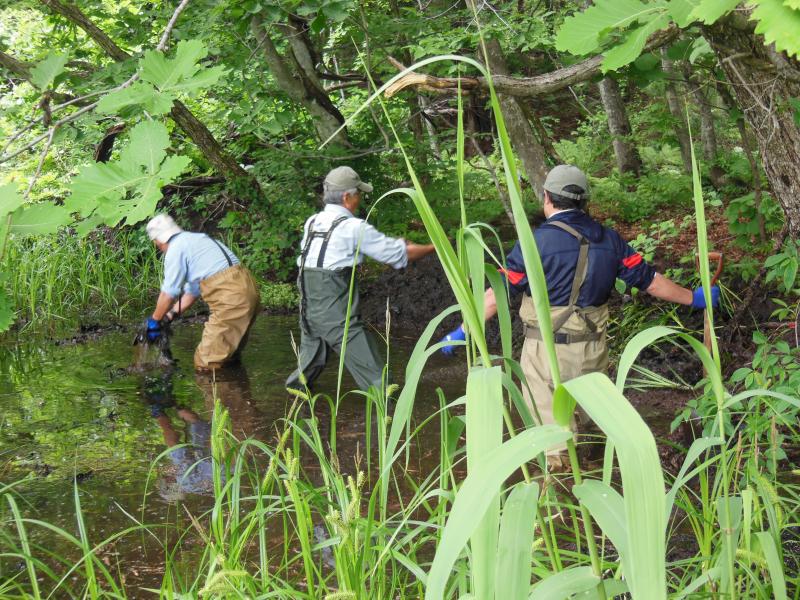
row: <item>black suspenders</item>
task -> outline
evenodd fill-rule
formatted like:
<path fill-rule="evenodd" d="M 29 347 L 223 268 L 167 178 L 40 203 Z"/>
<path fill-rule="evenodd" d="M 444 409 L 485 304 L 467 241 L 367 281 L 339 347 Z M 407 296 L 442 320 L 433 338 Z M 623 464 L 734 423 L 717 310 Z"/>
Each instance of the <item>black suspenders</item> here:
<path fill-rule="evenodd" d="M 229 266 L 229 268 L 233 266 L 232 260 L 228 254 L 224 249 L 220 243 L 216 240 L 207 235 L 206 237 L 207 237 L 212 241 L 213 241 L 225 258 Z"/>
<path fill-rule="evenodd" d="M 321 269 L 324 265 L 324 260 L 329 242 L 334 230 L 344 221 L 351 217 L 345 216 L 341 216 L 334 220 L 327 231 L 315 231 L 313 229 L 316 219 L 316 215 L 309 224 L 306 240 L 301 253 L 301 261 L 299 275 L 299 283 L 301 295 L 301 319 L 305 328 L 309 330 L 306 318 L 306 299 L 305 286 L 303 274 L 305 268 L 308 255 L 312 242 L 316 239 L 321 238 L 322 242 L 316 264 L 316 268 Z"/>

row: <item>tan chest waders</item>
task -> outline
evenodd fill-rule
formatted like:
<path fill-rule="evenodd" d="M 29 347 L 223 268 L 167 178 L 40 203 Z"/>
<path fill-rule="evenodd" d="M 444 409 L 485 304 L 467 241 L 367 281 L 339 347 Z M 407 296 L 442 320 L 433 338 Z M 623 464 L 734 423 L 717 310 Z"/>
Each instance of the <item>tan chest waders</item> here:
<path fill-rule="evenodd" d="M 257 315 L 259 306 L 259 296 L 257 284 L 248 269 L 240 264 L 234 265 L 229 255 L 217 241 L 211 238 L 223 254 L 229 266 L 209 277 L 200 281 L 201 296 L 210 308 L 210 316 L 204 327 L 202 337 L 194 355 L 195 368 L 202 370 L 217 369 L 230 362 L 235 362 L 246 343 L 249 331 Z"/>
<path fill-rule="evenodd" d="M 335 228 L 350 217 L 338 217 L 326 232 L 313 231 L 314 220 L 310 223 L 307 238 L 302 250 L 298 286 L 301 295 L 300 312 L 301 341 L 298 359 L 298 369 L 290 375 L 285 384 L 287 388 L 303 391 L 315 381 L 326 365 L 329 351 L 341 353 L 345 333 L 352 268 L 334 270 L 323 269 L 324 261 L 329 241 Z M 379 387 L 382 383 L 383 363 L 373 338 L 366 330 L 360 318 L 359 306 L 360 300 L 357 281 L 354 285 L 345 350 L 345 366 L 354 378 L 360 389 L 365 390 L 374 385 Z M 306 263 L 312 242 L 317 239 L 322 240 L 315 267 L 307 267 Z"/>
<path fill-rule="evenodd" d="M 589 241 L 572 227 L 556 220 L 547 224 L 560 228 L 576 238 L 580 245 L 568 306 L 551 306 L 551 317 L 556 345 L 556 351 L 562 382 L 590 372 L 606 371 L 608 364 L 608 352 L 606 342 L 606 331 L 609 313 L 607 304 L 595 307 L 578 307 L 577 302 L 581 287 L 587 278 Z M 553 396 L 554 388 L 548 360 L 532 298 L 525 294 L 519 313 L 525 327 L 525 339 L 520 362 L 530 391 L 524 388 L 524 394 L 535 420 L 545 424 L 556 423 L 553 414 Z M 567 446 L 549 450 L 548 455 L 562 454 Z"/>

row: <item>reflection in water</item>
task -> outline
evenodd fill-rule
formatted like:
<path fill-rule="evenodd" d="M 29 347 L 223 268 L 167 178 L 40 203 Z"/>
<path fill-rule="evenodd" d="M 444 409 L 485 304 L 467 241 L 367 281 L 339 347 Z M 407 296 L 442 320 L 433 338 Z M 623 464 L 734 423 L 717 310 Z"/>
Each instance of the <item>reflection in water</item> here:
<path fill-rule="evenodd" d="M 186 493 L 209 495 L 213 493 L 213 465 L 210 453 L 211 424 L 192 410 L 176 404 L 172 392 L 172 369 L 166 369 L 161 376 L 146 375 L 143 380 L 143 396 L 150 406 L 151 415 L 157 422 L 163 434 L 164 443 L 171 449 L 167 454 L 170 463 L 162 468 L 156 485 L 159 495 L 167 502 L 171 503 L 184 499 Z M 177 419 L 183 422 L 185 438 L 182 443 L 180 434 L 169 415 L 174 410 Z"/>
<path fill-rule="evenodd" d="M 131 369 L 131 335 L 115 331 L 84 344 L 56 346 L 42 341 L 0 347 L 0 482 L 31 478 L 16 489 L 24 491 L 28 514 L 70 531 L 75 525 L 74 474 L 93 473 L 79 483 L 81 505 L 91 541 L 107 539 L 131 525 L 130 515 L 141 513 L 144 523 L 178 522 L 180 527 L 188 526 L 185 514 L 204 515 L 213 499 L 198 482 L 189 467 L 205 458 L 195 469 L 209 481 L 214 472 L 209 463 L 207 442 L 214 392 L 231 415 L 231 428 L 237 438 L 255 437 L 271 447 L 291 403 L 283 385 L 287 373 L 297 364 L 289 342 L 290 332 L 298 336 L 296 318 L 262 316 L 254 329 L 243 361 L 245 367 L 218 373 L 215 384 L 209 376 L 195 378 L 191 370 L 193 353 L 201 334 L 200 325 L 188 324 L 176 329 L 169 343 L 180 368 L 169 374 L 159 366 L 159 348 L 150 346 L 135 349 L 148 352 L 136 358 L 142 370 Z M 337 461 L 348 474 L 355 473 L 356 456 L 365 456 L 365 404 L 362 395 L 348 394 L 339 401 L 337 416 Z M 161 541 L 134 535 L 121 539 L 114 549 L 129 570 L 127 581 L 130 586 L 160 587 L 163 564 Z M 416 394 L 414 412 L 418 424 L 439 409 L 436 387 L 441 385 L 449 399 L 464 394 L 464 367 L 432 356 Z M 438 464 L 439 428 L 436 420 L 420 437 L 408 456 L 410 473 L 427 473 Z M 31 542 L 47 547 L 60 556 L 72 556 L 76 548 L 47 529 L 30 530 Z M 392 340 L 392 361 L 399 366 L 407 362 L 414 340 L 397 335 Z M 308 478 L 321 484 L 323 479 L 315 455 L 300 448 Z M 320 388 L 336 396 L 337 371 L 330 368 L 319 380 Z M 320 401 L 316 412 L 326 439 L 331 417 L 326 402 Z M 179 510 L 165 510 L 165 500 L 171 503 L 184 496 Z M 354 389 L 354 384 L 345 373 L 342 390 Z M 143 492 L 156 487 L 158 491 L 143 501 Z"/>
<path fill-rule="evenodd" d="M 213 411 L 215 397 L 219 399 L 222 405 L 228 412 L 232 431 L 238 439 L 253 438 L 263 440 L 266 429 L 266 421 L 255 406 L 252 395 L 249 377 L 246 369 L 242 365 L 230 366 L 212 373 L 195 373 L 195 380 L 203 395 L 206 407 L 210 415 Z"/>

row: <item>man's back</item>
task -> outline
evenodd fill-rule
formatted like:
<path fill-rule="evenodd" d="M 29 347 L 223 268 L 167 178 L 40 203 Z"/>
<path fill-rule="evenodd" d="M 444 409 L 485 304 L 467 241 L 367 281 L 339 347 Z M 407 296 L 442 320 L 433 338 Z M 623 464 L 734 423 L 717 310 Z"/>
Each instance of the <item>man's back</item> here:
<path fill-rule="evenodd" d="M 548 295 L 552 306 L 567 306 L 577 265 L 580 242 L 576 237 L 553 223 L 560 222 L 574 229 L 589 242 L 588 267 L 586 278 L 579 295 L 577 305 L 582 307 L 603 305 L 607 302 L 614 287 L 616 278 L 620 278 L 630 287 L 647 288 L 656 272 L 642 260 L 641 256 L 622 239 L 617 232 L 598 223 L 581 210 L 568 210 L 556 213 L 535 230 L 534 234 L 548 286 Z M 517 243 L 507 258 L 507 275 L 512 286 L 519 291 L 529 292 L 520 245 Z"/>

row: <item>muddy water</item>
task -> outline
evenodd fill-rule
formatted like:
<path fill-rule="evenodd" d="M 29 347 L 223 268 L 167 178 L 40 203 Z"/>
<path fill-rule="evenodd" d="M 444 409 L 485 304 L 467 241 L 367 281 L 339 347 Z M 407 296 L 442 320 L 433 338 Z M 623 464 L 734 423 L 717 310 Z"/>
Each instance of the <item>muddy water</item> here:
<path fill-rule="evenodd" d="M 200 449 L 208 442 L 213 395 L 210 379 L 193 374 L 192 354 L 202 332 L 199 323 L 176 325 L 171 349 L 179 365 L 169 378 L 161 368 L 138 373 L 129 371 L 134 355 L 130 333 L 113 333 L 83 344 L 67 346 L 24 344 L 0 350 L 0 484 L 27 479 L 18 489 L 24 516 L 47 521 L 77 536 L 73 480 L 78 480 L 80 500 L 92 543 L 98 543 L 142 520 L 165 542 L 174 544 L 176 534 L 191 526 L 187 512 L 197 516 L 210 506 L 211 466 Z M 239 438 L 254 437 L 272 443 L 277 422 L 284 417 L 291 401 L 282 386 L 294 363 L 289 333 L 299 340 L 295 318 L 260 316 L 243 357 L 243 365 L 217 380 L 216 392 L 230 413 L 233 431 Z M 160 586 L 164 556 L 159 543 L 148 534 L 132 534 L 100 552 L 101 559 L 121 575 L 131 590 Z M 435 355 L 429 362 L 416 399 L 414 418 L 420 422 L 438 409 L 437 387 L 442 387 L 449 401 L 463 394 L 466 374 L 463 360 Z M 356 455 L 364 456 L 364 399 L 351 393 L 342 399 L 337 420 L 337 448 L 342 471 L 352 474 Z M 687 395 L 664 391 L 636 393 L 629 396 L 660 437 L 667 433 L 670 420 Z M 439 427 L 436 421 L 421 433 L 409 470 L 426 476 L 438 463 Z M 401 375 L 417 338 L 395 331 L 392 337 L 391 362 L 393 373 Z M 61 555 L 77 555 L 67 542 L 35 526 L 31 531 L 32 540 Z M 337 363 L 333 361 L 316 386 L 320 392 L 335 393 Z M 191 560 L 193 543 L 197 552 L 203 551 L 199 540 L 184 542 L 184 559 Z M 355 389 L 352 379 L 346 374 L 343 389 Z M 23 565 L 5 564 L 3 571 L 22 569 Z M 197 447 L 168 450 L 171 446 L 187 443 Z M 313 465 L 309 464 L 308 476 L 314 478 Z"/>
<path fill-rule="evenodd" d="M 204 458 L 199 448 L 182 448 L 166 452 L 169 447 L 190 442 L 201 447 L 208 441 L 212 394 L 210 379 L 195 376 L 191 368 L 193 350 L 200 338 L 201 324 L 175 326 L 171 349 L 179 364 L 174 374 L 167 379 L 159 368 L 141 374 L 128 371 L 134 356 L 130 334 L 112 333 L 89 343 L 62 347 L 24 344 L 0 350 L 0 483 L 27 479 L 20 488 L 24 515 L 50 522 L 77 536 L 73 479 L 77 478 L 81 503 L 91 541 L 96 543 L 134 524 L 133 516 L 148 524 L 180 524 L 172 533 L 190 525 L 186 512 L 197 515 L 210 506 L 211 462 L 201 463 L 187 474 L 188 466 Z M 217 382 L 217 393 L 228 409 L 235 435 L 272 440 L 277 420 L 285 416 L 290 401 L 282 386 L 295 361 L 290 342 L 290 331 L 299 340 L 294 318 L 260 316 L 243 357 L 243 365 Z M 119 564 L 129 585 L 158 587 L 163 570 L 160 546 L 149 535 L 133 534 L 100 554 L 111 567 Z M 416 400 L 415 419 L 423 419 L 439 408 L 435 388 L 441 386 L 450 400 L 462 394 L 466 374 L 462 362 L 435 356 L 430 362 Z M 364 399 L 352 393 L 343 398 L 337 420 L 338 453 L 342 470 L 351 473 L 356 453 L 363 455 Z M 401 375 L 416 339 L 398 334 L 393 336 L 391 355 L 393 371 Z M 426 456 L 433 456 L 439 445 L 437 423 L 421 435 L 421 448 L 414 462 L 427 474 Z M 75 555 L 67 543 L 35 527 L 30 533 L 35 541 L 60 554 Z M 332 363 L 317 385 L 319 391 L 336 393 L 336 363 Z M 343 389 L 354 389 L 354 382 L 345 374 Z"/>

